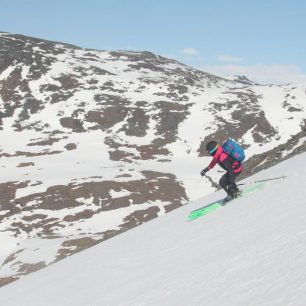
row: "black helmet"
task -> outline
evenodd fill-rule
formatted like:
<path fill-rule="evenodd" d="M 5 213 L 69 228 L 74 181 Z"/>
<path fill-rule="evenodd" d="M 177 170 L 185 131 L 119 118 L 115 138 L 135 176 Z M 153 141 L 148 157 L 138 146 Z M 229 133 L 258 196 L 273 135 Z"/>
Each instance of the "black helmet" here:
<path fill-rule="evenodd" d="M 218 145 L 216 141 L 211 141 L 207 143 L 206 148 L 207 152 L 211 155 L 214 155 L 218 147 Z"/>

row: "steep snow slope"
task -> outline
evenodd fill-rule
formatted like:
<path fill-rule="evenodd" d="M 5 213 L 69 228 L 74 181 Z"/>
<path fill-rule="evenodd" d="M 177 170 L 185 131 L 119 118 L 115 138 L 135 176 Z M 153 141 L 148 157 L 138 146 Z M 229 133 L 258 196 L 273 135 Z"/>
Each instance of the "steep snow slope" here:
<path fill-rule="evenodd" d="M 247 160 L 244 174 L 248 175 L 298 153 L 306 150 L 306 85 L 265 86 L 253 83 L 243 77 L 227 80 L 195 69 L 173 60 L 147 52 L 89 50 L 70 45 L 17 35 L 2 33 L 0 39 L 0 285 L 47 265 L 166 213 L 215 190 L 210 180 L 200 177 L 199 172 L 211 161 L 204 148 L 208 140 L 215 139 L 220 142 L 229 137 L 239 140 L 246 150 Z M 216 170 L 209 173 L 216 182 L 219 174 Z"/>
<path fill-rule="evenodd" d="M 157 305 L 172 306 L 200 305 L 211 306 L 257 306 L 261 305 L 282 306 L 304 306 L 306 298 L 306 232 L 305 227 L 306 221 L 305 190 L 306 172 L 305 168 L 306 154 L 301 154 L 253 176 L 248 181 L 275 177 L 285 174 L 289 176 L 285 179 L 267 182 L 262 190 L 235 201 L 206 216 L 187 223 L 187 216 L 190 211 L 223 196 L 221 191 L 212 194 L 139 227 L 21 279 L 0 289 L 0 304 L 8 306 L 75 306 L 94 305 L 113 306 Z"/>

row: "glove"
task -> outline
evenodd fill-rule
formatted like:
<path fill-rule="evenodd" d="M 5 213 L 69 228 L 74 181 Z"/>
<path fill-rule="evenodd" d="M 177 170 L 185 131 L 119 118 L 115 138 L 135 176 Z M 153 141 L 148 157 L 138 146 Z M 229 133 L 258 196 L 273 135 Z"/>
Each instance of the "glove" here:
<path fill-rule="evenodd" d="M 207 172 L 210 170 L 207 166 L 206 168 L 202 170 L 200 174 L 202 175 L 200 176 L 204 176 L 206 173 Z"/>

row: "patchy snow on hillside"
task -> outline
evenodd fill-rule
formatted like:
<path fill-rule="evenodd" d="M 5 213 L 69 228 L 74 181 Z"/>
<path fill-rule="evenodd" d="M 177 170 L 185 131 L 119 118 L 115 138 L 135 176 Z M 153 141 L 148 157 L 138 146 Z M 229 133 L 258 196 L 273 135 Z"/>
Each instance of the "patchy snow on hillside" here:
<path fill-rule="evenodd" d="M 306 298 L 306 232 L 305 227 L 306 221 L 305 190 L 306 172 L 303 166 L 306 161 L 306 154 L 301 154 L 247 179 L 246 183 L 261 179 L 266 179 L 287 175 L 285 179 L 274 180 L 266 182 L 263 189 L 236 200 L 210 214 L 189 222 L 187 217 L 190 212 L 224 196 L 224 192 L 219 191 L 198 200 L 150 222 L 23 278 L 0 289 L 0 304 L 8 306 L 74 306 L 95 305 L 111 306 L 115 305 L 126 306 L 144 305 L 179 306 L 223 306 L 227 305 L 240 306 L 256 306 L 260 305 L 283 306 L 304 306 Z"/>
<path fill-rule="evenodd" d="M 2 61 L 0 73 L 0 234 L 0 285 L 31 272 L 37 268 L 56 261 L 173 210 L 214 191 L 220 176 L 218 170 L 210 171 L 210 178 L 200 176 L 200 172 L 211 160 L 205 149 L 207 142 L 213 139 L 220 143 L 229 137 L 236 139 L 246 149 L 245 176 L 285 158 L 306 151 L 306 85 L 292 86 L 258 85 L 241 76 L 228 80 L 194 69 L 176 61 L 147 52 L 117 51 L 98 51 L 24 36 L 0 33 Z M 36 260 L 22 261 L 29 259 L 31 252 Z"/>

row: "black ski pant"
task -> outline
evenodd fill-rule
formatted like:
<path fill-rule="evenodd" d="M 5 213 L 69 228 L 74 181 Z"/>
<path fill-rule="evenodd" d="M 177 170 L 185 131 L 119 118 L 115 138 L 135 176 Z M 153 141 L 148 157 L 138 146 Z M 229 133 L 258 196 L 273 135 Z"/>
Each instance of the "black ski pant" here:
<path fill-rule="evenodd" d="M 233 171 L 232 173 L 226 172 L 221 178 L 219 181 L 219 185 L 225 190 L 227 194 L 231 194 L 229 192 L 229 187 L 235 189 L 233 190 L 238 191 L 239 190 L 236 184 L 235 185 L 235 181 L 236 177 L 240 174 L 235 174 Z"/>

